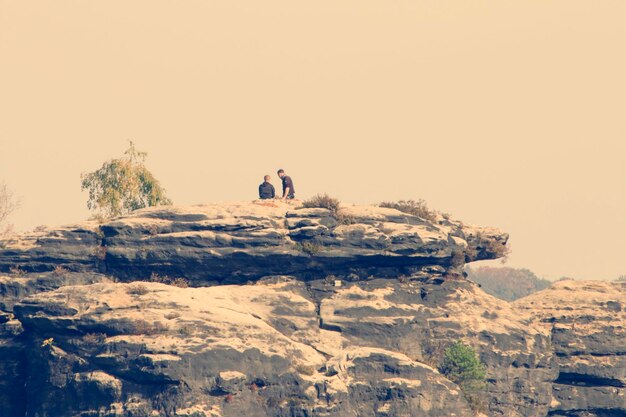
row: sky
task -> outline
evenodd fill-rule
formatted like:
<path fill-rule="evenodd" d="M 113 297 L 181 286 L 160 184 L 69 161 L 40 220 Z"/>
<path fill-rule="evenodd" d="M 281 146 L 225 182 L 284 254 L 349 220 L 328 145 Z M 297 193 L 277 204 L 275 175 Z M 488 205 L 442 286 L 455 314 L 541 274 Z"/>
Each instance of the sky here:
<path fill-rule="evenodd" d="M 0 0 L 0 178 L 21 197 L 21 206 L 11 219 L 19 230 L 77 222 L 88 217 L 85 194 L 80 191 L 80 174 L 98 169 L 105 160 L 122 155 L 130 139 L 149 154 L 147 164 L 177 205 L 253 199 L 264 174 L 284 169 L 293 177 L 300 199 L 325 191 L 347 203 L 375 203 L 387 200 L 424 198 L 430 206 L 470 223 L 499 227 L 511 234 L 509 266 L 529 268 L 545 278 L 612 279 L 626 272 L 626 3 L 622 0 L 470 0 L 339 0 L 327 1 L 107 0 Z"/>

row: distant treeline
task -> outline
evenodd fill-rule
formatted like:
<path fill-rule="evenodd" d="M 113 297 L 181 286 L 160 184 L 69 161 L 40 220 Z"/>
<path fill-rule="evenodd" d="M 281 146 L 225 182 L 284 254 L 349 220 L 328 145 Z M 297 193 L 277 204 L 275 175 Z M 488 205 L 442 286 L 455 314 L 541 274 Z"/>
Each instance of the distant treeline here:
<path fill-rule="evenodd" d="M 533 272 L 527 269 L 519 269 L 508 267 L 492 267 L 488 266 L 472 267 L 468 266 L 464 269 L 468 273 L 468 278 L 479 284 L 485 292 L 503 300 L 512 301 L 544 289 L 551 285 L 551 281 L 537 277 Z"/>

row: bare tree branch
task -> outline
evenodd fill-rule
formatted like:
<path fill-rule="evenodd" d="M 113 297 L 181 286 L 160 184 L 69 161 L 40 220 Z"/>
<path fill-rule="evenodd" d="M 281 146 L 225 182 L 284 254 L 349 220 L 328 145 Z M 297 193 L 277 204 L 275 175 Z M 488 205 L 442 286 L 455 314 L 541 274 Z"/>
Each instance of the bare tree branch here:
<path fill-rule="evenodd" d="M 0 235 L 6 226 L 4 224 L 7 219 L 19 206 L 19 204 L 15 197 L 14 193 L 8 188 L 6 184 L 2 182 L 0 185 Z"/>

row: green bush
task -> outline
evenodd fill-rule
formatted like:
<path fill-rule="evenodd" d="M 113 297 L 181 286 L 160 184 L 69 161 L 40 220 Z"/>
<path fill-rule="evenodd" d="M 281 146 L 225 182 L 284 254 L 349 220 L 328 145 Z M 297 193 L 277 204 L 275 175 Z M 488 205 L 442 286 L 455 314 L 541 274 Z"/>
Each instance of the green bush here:
<path fill-rule="evenodd" d="M 418 200 L 402 200 L 395 202 L 383 202 L 378 205 L 381 207 L 392 208 L 408 214 L 413 215 L 432 222 L 437 222 L 437 215 L 436 211 L 430 210 L 426 203 L 422 198 Z"/>
<path fill-rule="evenodd" d="M 439 368 L 440 372 L 446 376 L 446 377 L 460 386 L 466 394 L 476 392 L 482 390 L 486 387 L 486 370 L 484 364 L 480 362 L 477 354 L 471 346 L 466 345 L 460 341 L 458 341 L 445 349 L 443 360 Z"/>

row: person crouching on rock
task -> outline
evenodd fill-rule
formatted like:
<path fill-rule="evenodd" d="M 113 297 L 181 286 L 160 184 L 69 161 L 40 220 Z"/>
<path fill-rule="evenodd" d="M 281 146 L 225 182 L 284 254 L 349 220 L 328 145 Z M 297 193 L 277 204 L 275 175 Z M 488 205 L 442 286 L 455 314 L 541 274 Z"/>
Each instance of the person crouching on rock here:
<path fill-rule="evenodd" d="M 283 193 L 282 200 L 289 199 L 295 199 L 295 191 L 292 179 L 286 175 L 283 169 L 279 169 L 277 173 L 282 180 L 283 189 Z"/>
<path fill-rule="evenodd" d="M 271 179 L 269 175 L 265 175 L 264 177 L 264 181 L 259 187 L 259 198 L 264 200 L 267 199 L 274 199 L 275 197 L 275 190 L 274 186 L 270 183 L 270 179 Z"/>

